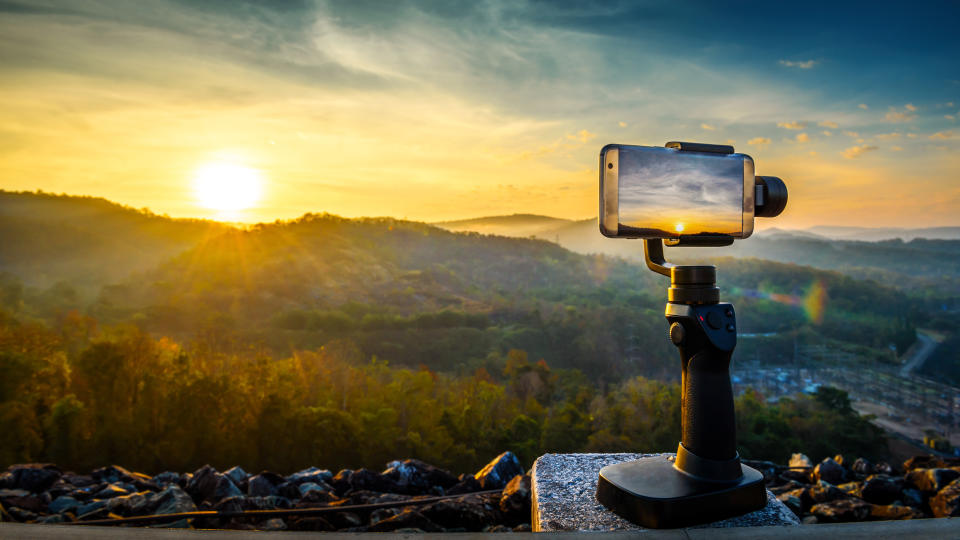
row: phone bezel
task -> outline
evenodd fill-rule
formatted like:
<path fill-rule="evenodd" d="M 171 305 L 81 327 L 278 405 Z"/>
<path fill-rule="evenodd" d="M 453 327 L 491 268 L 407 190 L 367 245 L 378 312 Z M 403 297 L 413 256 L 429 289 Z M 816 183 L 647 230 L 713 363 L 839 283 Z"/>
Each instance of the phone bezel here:
<path fill-rule="evenodd" d="M 608 144 L 601 149 L 599 159 L 600 176 L 599 205 L 599 230 L 604 236 L 612 238 L 649 238 L 620 233 L 619 210 L 619 150 L 624 147 L 637 148 L 662 148 L 637 145 Z M 729 235 L 736 239 L 745 239 L 752 235 L 754 228 L 755 196 L 755 165 L 752 157 L 746 154 L 736 153 L 732 154 L 716 154 L 717 157 L 737 156 L 743 160 L 743 201 L 741 233 Z M 678 235 L 674 237 L 649 237 L 675 240 L 683 238 L 694 239 L 699 235 Z"/>

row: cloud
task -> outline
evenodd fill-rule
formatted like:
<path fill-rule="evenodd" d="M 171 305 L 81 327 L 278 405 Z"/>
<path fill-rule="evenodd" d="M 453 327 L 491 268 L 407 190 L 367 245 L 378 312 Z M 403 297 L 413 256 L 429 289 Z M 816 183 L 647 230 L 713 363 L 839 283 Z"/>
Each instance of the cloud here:
<path fill-rule="evenodd" d="M 810 139 L 807 133 L 798 133 L 795 138 L 798 143 L 805 143 L 809 141 Z"/>
<path fill-rule="evenodd" d="M 818 125 L 822 127 L 826 127 L 832 129 L 836 129 L 840 126 L 835 122 L 831 121 L 823 121 L 818 123 Z"/>
<path fill-rule="evenodd" d="M 804 129 L 808 125 L 804 122 L 799 122 L 794 121 L 790 122 L 778 122 L 777 125 L 778 127 L 790 130 L 797 130 Z"/>
<path fill-rule="evenodd" d="M 628 125 L 627 123 L 623 121 L 619 121 L 618 123 L 619 127 L 624 128 L 622 127 L 627 127 Z"/>
<path fill-rule="evenodd" d="M 589 131 L 585 129 L 581 129 L 580 131 L 575 134 L 568 134 L 567 138 L 571 140 L 577 140 L 581 142 L 585 143 L 592 139 L 596 137 L 596 134 Z"/>
<path fill-rule="evenodd" d="M 948 114 L 944 115 L 944 118 L 950 120 L 954 120 L 957 118 L 953 115 L 951 114 Z"/>
<path fill-rule="evenodd" d="M 934 140 L 950 140 L 955 138 L 956 136 L 952 130 L 944 131 L 935 133 L 929 136 L 929 139 Z"/>
<path fill-rule="evenodd" d="M 888 112 L 886 113 L 885 118 L 888 122 L 898 123 L 909 122 L 915 119 L 916 115 L 910 113 L 917 109 L 912 104 L 908 104 L 905 108 L 907 112 L 899 111 L 894 107 L 890 107 Z"/>
<path fill-rule="evenodd" d="M 883 140 L 900 138 L 901 134 L 898 132 L 891 132 L 893 133 L 878 134 L 874 136 L 876 139 Z"/>
<path fill-rule="evenodd" d="M 753 146 L 763 146 L 771 144 L 771 139 L 763 137 L 756 137 L 747 141 L 747 144 Z"/>
<path fill-rule="evenodd" d="M 866 104 L 862 103 L 861 102 L 858 106 L 858 108 L 865 110 L 869 109 L 869 108 Z"/>
<path fill-rule="evenodd" d="M 917 138 L 917 134 L 915 133 L 907 133 L 907 137 L 912 139 Z"/>
<path fill-rule="evenodd" d="M 914 104 L 908 103 L 905 105 L 905 109 L 911 112 L 915 112 L 917 109 L 918 108 L 913 105 Z"/>
<path fill-rule="evenodd" d="M 860 135 L 856 132 L 852 131 L 843 131 L 843 134 L 853 138 L 858 138 L 859 136 Z"/>
<path fill-rule="evenodd" d="M 705 123 L 701 123 L 700 127 L 704 130 L 712 131 L 716 130 L 716 127 L 712 125 Z"/>
<path fill-rule="evenodd" d="M 793 67 L 801 69 L 810 69 L 815 66 L 818 62 L 814 60 L 798 61 L 792 61 L 780 59 L 778 63 L 783 66 L 788 67 Z"/>
<path fill-rule="evenodd" d="M 877 150 L 876 146 L 861 145 L 859 146 L 855 146 L 848 148 L 842 152 L 843 156 L 848 159 L 853 159 L 858 157 L 865 153 Z"/>
<path fill-rule="evenodd" d="M 901 151 L 903 150 L 902 147 L 898 146 L 894 146 L 890 148 L 892 149 L 890 150 L 895 151 Z"/>
<path fill-rule="evenodd" d="M 831 136 L 832 134 L 832 132 L 827 130 L 823 130 L 825 131 L 822 131 L 822 134 L 826 136 Z"/>

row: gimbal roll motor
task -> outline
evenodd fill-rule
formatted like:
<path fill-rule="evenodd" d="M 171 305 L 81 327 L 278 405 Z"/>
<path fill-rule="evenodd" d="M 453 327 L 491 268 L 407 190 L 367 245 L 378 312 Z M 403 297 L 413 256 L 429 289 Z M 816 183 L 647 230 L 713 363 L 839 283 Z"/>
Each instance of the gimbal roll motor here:
<path fill-rule="evenodd" d="M 736 448 L 734 402 L 729 373 L 730 360 L 736 344 L 737 324 L 733 304 L 719 302 L 715 267 L 676 265 L 666 262 L 661 239 L 645 239 L 645 262 L 651 270 L 671 278 L 665 313 L 669 325 L 669 337 L 680 353 L 682 372 L 682 435 L 676 456 L 659 456 L 606 466 L 599 473 L 596 497 L 605 506 L 626 519 L 649 528 L 674 528 L 720 520 L 763 508 L 768 503 L 762 473 L 742 464 Z M 756 176 L 753 214 L 758 217 L 775 217 L 784 210 L 787 200 L 787 188 L 780 178 Z M 669 246 L 721 246 L 733 244 L 733 237 L 709 236 L 666 240 Z M 668 147 L 690 152 L 733 154 L 733 147 L 692 143 L 667 143 Z"/>

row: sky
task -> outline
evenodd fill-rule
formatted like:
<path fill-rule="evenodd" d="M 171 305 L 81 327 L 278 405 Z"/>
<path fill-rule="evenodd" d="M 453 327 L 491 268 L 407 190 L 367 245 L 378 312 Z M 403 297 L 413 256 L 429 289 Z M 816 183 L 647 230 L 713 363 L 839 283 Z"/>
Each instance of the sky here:
<path fill-rule="evenodd" d="M 676 237 L 676 232 L 691 235 L 704 233 L 727 234 L 742 236 L 743 230 L 744 160 L 739 156 L 724 156 L 718 159 L 715 155 L 696 153 L 679 153 L 675 150 L 661 147 L 634 148 L 621 146 L 618 153 L 618 207 L 619 223 L 632 227 L 657 230 L 660 237 Z"/>
<path fill-rule="evenodd" d="M 919 227 L 960 225 L 960 31 L 960 3 L 805 2 L 801 3 L 450 1 L 331 2 L 298 0 L 256 3 L 233 0 L 36 2 L 0 0 L 0 185 L 1 189 L 92 195 L 168 215 L 263 221 L 294 218 L 307 212 L 328 212 L 348 216 L 387 216 L 432 221 L 521 212 L 584 220 L 597 215 L 598 152 L 607 143 L 658 145 L 673 140 L 731 144 L 756 160 L 757 174 L 784 178 L 791 200 L 775 226 L 799 228 L 822 224 Z M 214 195 L 198 196 L 198 177 L 209 171 L 243 171 L 259 185 L 249 208 L 226 215 Z"/>

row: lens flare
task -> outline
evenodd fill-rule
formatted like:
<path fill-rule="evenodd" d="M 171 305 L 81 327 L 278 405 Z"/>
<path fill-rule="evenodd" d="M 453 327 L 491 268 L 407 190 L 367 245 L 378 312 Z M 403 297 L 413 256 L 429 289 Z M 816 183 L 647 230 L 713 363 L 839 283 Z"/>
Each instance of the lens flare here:
<path fill-rule="evenodd" d="M 811 284 L 804 295 L 796 295 L 768 292 L 752 289 L 731 288 L 731 292 L 747 297 L 771 300 L 786 305 L 799 307 L 809 321 L 815 324 L 821 324 L 824 318 L 828 297 L 826 288 L 822 281 L 818 280 Z"/>

